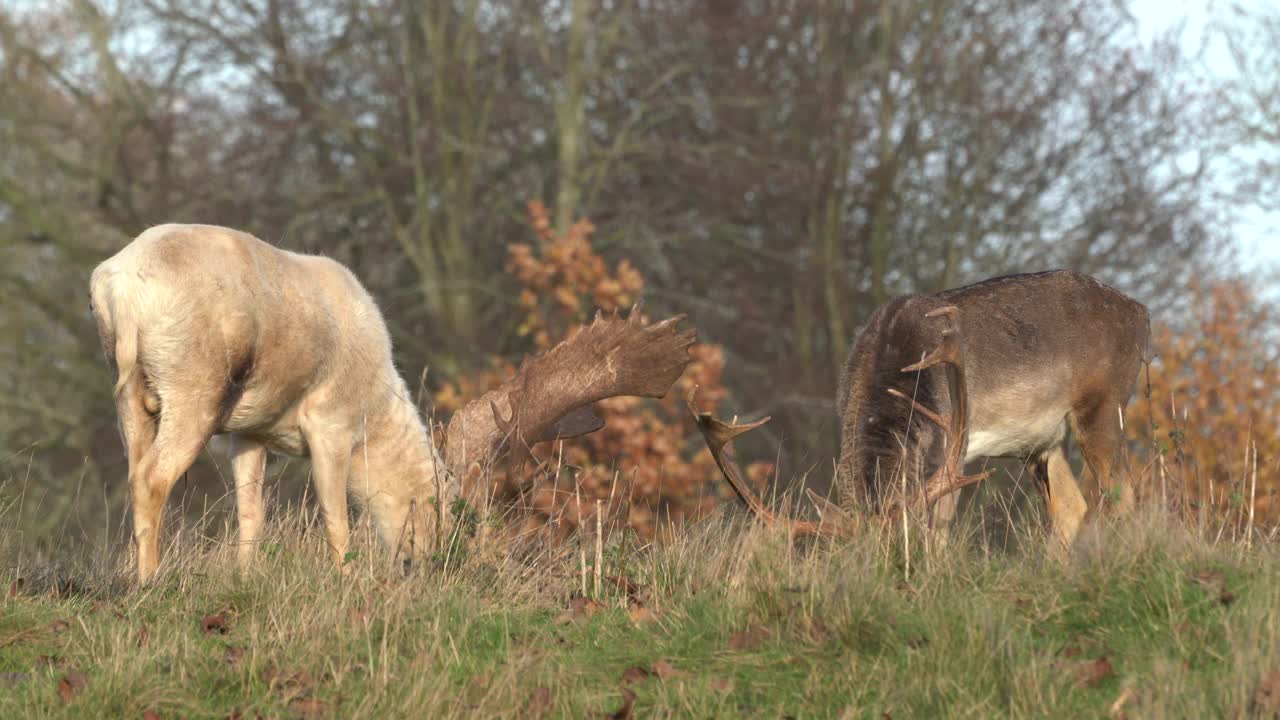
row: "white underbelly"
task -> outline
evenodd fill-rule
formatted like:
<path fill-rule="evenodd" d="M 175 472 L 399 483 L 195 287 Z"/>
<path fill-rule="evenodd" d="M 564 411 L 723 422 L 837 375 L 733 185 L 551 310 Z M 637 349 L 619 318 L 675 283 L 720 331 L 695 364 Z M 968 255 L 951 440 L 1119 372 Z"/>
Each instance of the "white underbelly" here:
<path fill-rule="evenodd" d="M 969 430 L 965 462 L 986 457 L 1011 457 L 1024 458 L 1034 453 L 1038 453 L 1062 442 L 1066 433 L 1066 410 L 1053 408 L 1030 417 L 1002 418 L 996 423 L 972 426 Z"/>

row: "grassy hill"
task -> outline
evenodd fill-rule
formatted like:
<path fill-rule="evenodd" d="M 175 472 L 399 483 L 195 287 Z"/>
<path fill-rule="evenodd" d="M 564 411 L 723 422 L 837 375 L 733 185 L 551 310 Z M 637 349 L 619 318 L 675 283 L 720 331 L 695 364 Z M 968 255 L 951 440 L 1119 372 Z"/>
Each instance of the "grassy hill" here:
<path fill-rule="evenodd" d="M 127 564 L 87 548 L 54 556 L 9 545 L 0 612 L 0 717 L 250 718 L 255 717 L 756 717 L 760 718 L 1111 717 L 1236 717 L 1280 709 L 1280 564 L 1274 544 L 1240 545 L 1218 540 L 1157 514 L 1139 515 L 1086 534 L 1070 560 L 1050 557 L 1033 533 L 1018 551 L 992 551 L 976 533 L 923 547 L 916 536 L 904 554 L 900 527 L 847 541 L 796 547 L 778 533 L 721 520 L 684 529 L 673 542 L 644 547 L 620 538 L 603 545 L 598 591 L 592 538 L 552 549 L 514 546 L 483 530 L 456 554 L 407 574 L 391 568 L 363 531 L 342 575 L 325 564 L 314 518 L 290 509 L 273 523 L 258 566 L 238 572 L 233 549 L 201 530 L 177 534 L 156 584 L 131 590 Z"/>

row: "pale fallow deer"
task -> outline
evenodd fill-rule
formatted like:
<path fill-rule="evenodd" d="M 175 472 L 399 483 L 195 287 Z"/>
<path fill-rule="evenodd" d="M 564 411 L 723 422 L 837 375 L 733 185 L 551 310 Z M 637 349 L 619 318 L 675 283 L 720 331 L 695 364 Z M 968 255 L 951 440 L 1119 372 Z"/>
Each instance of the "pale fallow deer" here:
<path fill-rule="evenodd" d="M 835 477 L 842 511 L 863 507 L 883 513 L 897 506 L 905 473 L 908 504 L 923 510 L 946 498 L 950 506 L 937 508 L 944 517 L 954 509 L 954 491 L 983 479 L 987 474 L 963 475 L 964 463 L 987 457 L 1015 458 L 1026 462 L 1044 495 L 1054 536 L 1069 548 L 1090 508 L 1097 508 L 1112 488 L 1112 467 L 1123 440 L 1122 415 L 1148 353 L 1149 317 L 1144 305 L 1089 276 L 1067 270 L 999 277 L 934 294 L 899 296 L 873 312 L 854 344 L 841 377 L 838 406 L 842 421 L 842 443 Z M 743 481 L 734 459 L 732 438 L 769 420 L 735 426 L 697 412 L 690 397 L 690 408 L 728 482 L 753 511 L 769 522 L 785 522 L 796 535 L 839 534 L 840 526 L 825 522 L 783 521 L 775 516 Z M 1067 462 L 1066 443 L 1069 427 L 1091 472 L 1082 492 Z M 1130 490 L 1123 488 L 1122 505 L 1131 502 Z"/>
<path fill-rule="evenodd" d="M 334 260 L 280 250 L 245 233 L 217 226 L 171 224 L 150 228 L 93 271 L 89 295 L 106 357 L 117 374 L 114 397 L 127 452 L 138 579 L 145 583 L 157 571 L 162 511 L 172 488 L 214 434 L 231 433 L 241 563 L 250 561 L 263 524 L 262 487 L 267 450 L 311 458 L 313 481 L 333 559 L 341 565 L 348 543 L 347 493 L 368 509 L 382 543 L 411 557 L 425 551 L 442 506 L 458 496 L 460 475 L 512 450 L 522 460 L 524 448 L 536 442 L 590 432 L 603 424 L 590 408 L 595 401 L 615 395 L 663 396 L 686 366 L 695 332 L 676 329 L 681 317 L 647 325 L 635 308 L 627 319 L 602 316 L 538 358 L 527 361 L 511 380 L 455 414 L 446 434 L 444 458 L 440 456 L 393 363 L 389 333 L 373 299 L 348 269 Z"/>

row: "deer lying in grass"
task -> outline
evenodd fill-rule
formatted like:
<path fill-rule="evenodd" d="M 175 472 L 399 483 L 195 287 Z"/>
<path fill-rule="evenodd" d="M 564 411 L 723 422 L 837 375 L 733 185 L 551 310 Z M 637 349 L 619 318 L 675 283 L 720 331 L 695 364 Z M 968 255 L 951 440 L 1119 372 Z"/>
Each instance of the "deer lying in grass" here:
<path fill-rule="evenodd" d="M 1072 543 L 1089 507 L 1097 507 L 1112 488 L 1112 465 L 1123 438 L 1120 413 L 1129 400 L 1147 350 L 1149 319 L 1145 306 L 1090 277 L 1075 272 L 1057 271 L 1000 277 L 940 293 L 897 297 L 873 313 L 851 350 L 841 380 L 838 404 L 842 418 L 842 440 L 836 482 L 844 512 L 861 505 L 884 514 L 902 500 L 922 511 L 987 475 L 963 475 L 963 464 L 982 457 L 1009 457 L 1026 461 L 1046 499 L 1054 534 L 1066 547 Z M 724 476 L 753 511 L 770 522 L 780 522 L 743 482 L 733 457 L 732 438 L 769 420 L 734 426 L 695 411 L 690 397 L 690 407 Z M 1066 460 L 1067 427 L 1071 428 L 1092 476 L 1082 493 Z M 797 535 L 840 532 L 831 523 L 788 522 Z M 925 467 L 936 469 L 925 479 Z"/>
<path fill-rule="evenodd" d="M 109 364 L 117 371 L 114 396 L 127 453 L 139 581 L 145 582 L 157 571 L 162 510 L 174 484 L 214 434 L 232 434 L 241 563 L 251 560 L 263 523 L 262 488 L 267 450 L 312 458 L 312 476 L 332 557 L 341 565 L 348 543 L 347 493 L 368 509 L 381 541 L 397 552 L 423 553 L 443 505 L 457 496 L 461 473 L 511 449 L 523 460 L 523 449 L 539 441 L 591 432 L 603 424 L 590 407 L 596 400 L 619 395 L 662 397 L 684 369 L 695 332 L 676 329 L 681 317 L 646 326 L 635 309 L 627 319 L 602 316 L 542 356 L 525 362 L 513 379 L 459 411 L 447 430 L 444 459 L 439 455 L 393 363 L 388 332 L 373 299 L 346 268 L 333 260 L 279 250 L 243 232 L 214 226 L 164 225 L 149 229 L 93 271 L 90 289 L 91 305 Z"/>

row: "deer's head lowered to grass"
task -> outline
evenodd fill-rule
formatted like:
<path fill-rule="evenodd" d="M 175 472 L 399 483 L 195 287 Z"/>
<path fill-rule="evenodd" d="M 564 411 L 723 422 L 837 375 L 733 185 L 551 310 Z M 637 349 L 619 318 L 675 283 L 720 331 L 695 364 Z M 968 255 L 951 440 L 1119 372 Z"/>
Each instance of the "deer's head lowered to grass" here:
<path fill-rule="evenodd" d="M 527 360 L 512 379 L 456 413 L 448 428 L 444 458 L 438 453 L 392 360 L 389 333 L 373 299 L 345 267 L 330 259 L 286 252 L 239 231 L 206 225 L 165 225 L 151 228 L 94 270 L 90 288 L 91 304 L 108 362 L 116 369 L 115 400 L 128 457 L 138 578 L 146 582 L 158 568 L 161 513 L 172 488 L 213 434 L 231 434 L 241 562 L 251 559 L 263 523 L 262 487 L 267 449 L 312 458 L 312 476 L 333 558 L 341 565 L 348 543 L 347 494 L 368 508 L 381 540 L 395 551 L 417 556 L 431 546 L 467 471 L 506 456 L 514 468 L 525 464 L 529 447 L 540 441 L 589 433 L 602 425 L 591 404 L 618 395 L 661 397 L 684 370 L 696 333 L 678 329 L 679 317 L 647 325 L 634 308 L 629 317 L 601 316 L 541 356 Z"/>
<path fill-rule="evenodd" d="M 876 310 L 855 342 L 841 377 L 838 405 L 842 420 L 842 439 L 836 479 L 843 511 L 862 506 L 882 513 L 904 501 L 922 511 L 945 499 L 944 516 L 954 508 L 954 491 L 986 477 L 962 473 L 965 462 L 984 457 L 1009 457 L 1026 461 L 1045 496 L 1056 536 L 1069 546 L 1090 506 L 1097 506 L 1112 485 L 1111 468 L 1122 439 L 1121 412 L 1129 400 L 1147 350 L 1150 320 L 1143 305 L 1090 277 L 1067 270 L 1000 277 L 936 294 L 898 297 Z M 769 522 L 781 522 L 744 483 L 733 459 L 732 438 L 767 421 L 732 426 L 695 410 L 689 406 L 726 478 L 751 509 Z M 1068 465 L 1065 452 L 1068 427 L 1072 430 L 1092 474 L 1082 491 Z M 840 533 L 833 523 L 785 521 L 796 534 Z"/>
<path fill-rule="evenodd" d="M 644 324 L 634 308 L 628 319 L 597 313 L 593 322 L 581 328 L 542 355 L 524 360 L 513 377 L 455 412 L 446 431 L 445 448 L 451 475 L 468 480 L 487 477 L 482 462 L 504 457 L 513 475 L 520 475 L 524 464 L 532 458 L 530 450 L 537 443 L 587 434 L 602 428 L 605 421 L 594 411 L 594 402 L 616 396 L 663 397 L 691 360 L 688 351 L 695 339 L 695 331 L 678 331 L 681 315 L 650 325 Z M 493 488 L 464 487 L 469 496 L 477 496 Z"/>

